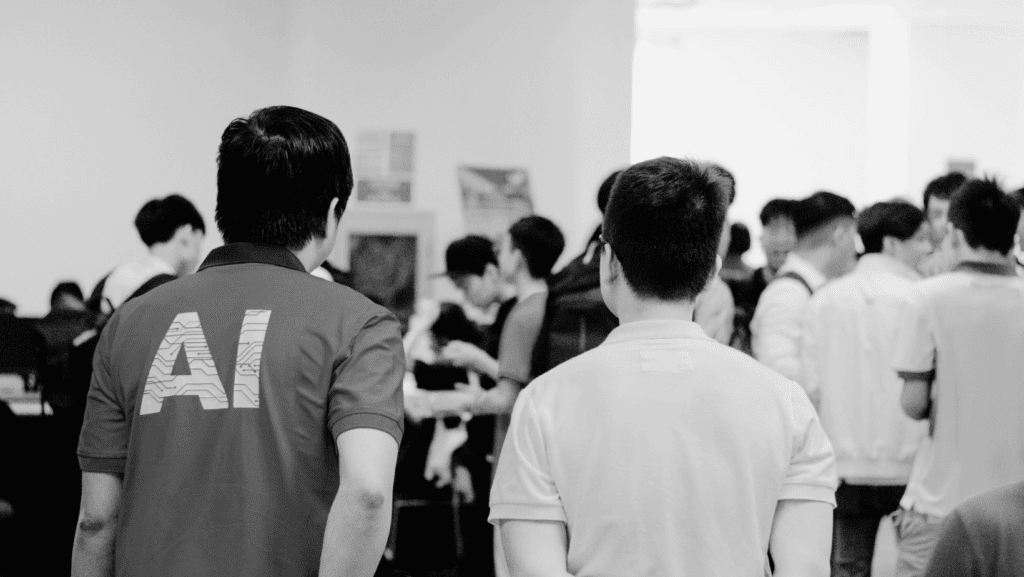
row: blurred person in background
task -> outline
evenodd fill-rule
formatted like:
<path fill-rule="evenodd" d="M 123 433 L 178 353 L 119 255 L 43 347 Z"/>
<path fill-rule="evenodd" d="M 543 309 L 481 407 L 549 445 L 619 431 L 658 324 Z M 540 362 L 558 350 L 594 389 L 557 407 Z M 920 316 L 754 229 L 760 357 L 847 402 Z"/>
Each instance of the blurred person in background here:
<path fill-rule="evenodd" d="M 948 215 L 952 194 L 969 179 L 959 172 L 952 172 L 935 178 L 928 183 L 923 194 L 924 209 L 930 228 L 930 234 L 933 247 L 932 253 L 919 264 L 919 270 L 924 276 L 928 277 L 950 271 L 955 264 L 950 246 L 946 243 L 948 224 Z"/>
<path fill-rule="evenodd" d="M 101 280 L 91 294 L 89 302 L 93 309 L 108 314 L 119 307 L 132 296 L 146 291 L 153 286 L 193 272 L 199 263 L 202 245 L 206 230 L 204 220 L 194 205 L 186 198 L 178 194 L 172 194 L 164 198 L 149 200 L 140 210 L 135 219 L 135 226 L 141 239 L 147 247 L 147 254 L 135 261 L 121 265 Z"/>
<path fill-rule="evenodd" d="M 814 292 L 821 288 L 829 278 L 837 278 L 849 270 L 856 257 L 856 225 L 854 205 L 847 199 L 831 192 L 820 191 L 801 201 L 795 206 L 793 217 L 797 240 L 794 250 L 789 253 L 778 274 L 761 295 L 751 323 L 752 349 L 754 356 L 768 367 L 805 386 L 800 352 L 802 337 L 804 308 Z M 816 403 L 817 391 L 805 389 L 812 401 Z"/>
<path fill-rule="evenodd" d="M 738 222 L 730 225 L 730 240 L 726 254 L 723 259 L 722 269 L 719 274 L 730 287 L 741 282 L 749 282 L 754 270 L 742 260 L 743 255 L 751 249 L 751 238 L 749 230 L 744 224 Z"/>
<path fill-rule="evenodd" d="M 893 370 L 899 315 L 911 285 L 921 277 L 915 268 L 932 249 L 923 211 L 907 202 L 880 202 L 864 210 L 858 217 L 858 232 L 866 249 L 852 273 L 828 283 L 813 295 L 805 311 L 802 352 L 805 387 L 820 394 L 818 416 L 835 449 L 840 486 L 837 491 L 832 554 L 832 577 L 869 577 L 880 521 L 898 508 L 924 428 L 903 414 L 900 404 L 902 382 Z"/>
<path fill-rule="evenodd" d="M 732 339 L 735 311 L 735 304 L 732 292 L 729 287 L 719 274 L 715 274 L 712 279 L 694 301 L 694 321 L 712 338 L 722 344 L 729 344 Z M 709 164 L 709 168 L 724 181 L 727 205 L 732 206 L 736 196 L 736 181 L 732 173 L 719 164 Z M 727 221 L 723 225 L 719 239 L 717 253 L 720 259 L 724 257 L 731 241 L 730 228 Z"/>
<path fill-rule="evenodd" d="M 750 324 L 759 299 L 767 286 L 776 276 L 796 242 L 796 235 L 792 215 L 796 201 L 784 199 L 771 199 L 762 209 L 759 216 L 762 227 L 760 242 L 766 258 L 766 264 L 752 272 L 746 281 L 732 282 L 729 285 L 734 297 L 736 312 L 734 320 L 734 333 L 730 345 L 748 354 L 752 354 Z"/>
<path fill-rule="evenodd" d="M 915 458 L 906 491 L 893 518 L 898 542 L 897 577 L 921 577 L 938 540 L 941 523 L 961 501 L 975 494 L 1024 478 L 1024 354 L 1024 279 L 1017 275 L 1012 251 L 1022 208 L 992 180 L 969 180 L 953 193 L 949 207 L 947 233 L 955 264 L 953 271 L 919 282 L 911 288 L 900 318 L 894 367 L 904 382 L 900 405 L 910 418 L 928 421 L 928 431 Z"/>

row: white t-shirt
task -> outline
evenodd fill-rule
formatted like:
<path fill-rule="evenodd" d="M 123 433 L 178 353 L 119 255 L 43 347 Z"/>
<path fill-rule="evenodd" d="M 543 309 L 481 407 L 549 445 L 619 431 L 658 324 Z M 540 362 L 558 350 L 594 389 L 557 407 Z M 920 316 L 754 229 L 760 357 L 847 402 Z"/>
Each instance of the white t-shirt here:
<path fill-rule="evenodd" d="M 945 516 L 965 498 L 1000 485 L 1024 479 L 1024 280 L 1009 267 L 963 263 L 954 271 L 920 282 L 912 290 L 903 314 L 895 364 L 896 371 L 904 378 L 934 378 L 931 387 L 932 405 L 931 432 L 918 451 L 901 507 L 930 515 Z"/>
<path fill-rule="evenodd" d="M 910 289 L 921 277 L 916 271 L 891 256 L 880 254 L 864 254 L 852 273 L 829 283 L 814 294 L 805 310 L 802 349 L 803 386 L 820 393 L 819 416 L 836 452 L 839 477 L 848 483 L 859 485 L 905 485 L 926 426 L 907 417 L 901 407 L 902 381 L 892 369 L 898 335 L 899 316 Z"/>
<path fill-rule="evenodd" d="M 147 255 L 136 261 L 124 264 L 116 268 L 107 278 L 102 295 L 104 300 L 109 302 L 114 309 L 118 308 L 137 290 L 145 283 L 156 276 L 164 274 L 173 275 L 177 274 L 173 267 L 164 261 L 152 255 Z"/>
<path fill-rule="evenodd" d="M 774 512 L 780 499 L 817 500 L 835 505 L 836 471 L 832 448 L 803 389 L 738 351 L 711 340 L 694 322 L 648 321 L 620 325 L 601 346 L 563 364 L 534 380 L 519 396 L 499 461 L 490 499 L 490 522 L 506 519 L 564 521 L 569 533 L 568 572 L 588 576 L 659 575 L 737 576 L 763 574 Z"/>

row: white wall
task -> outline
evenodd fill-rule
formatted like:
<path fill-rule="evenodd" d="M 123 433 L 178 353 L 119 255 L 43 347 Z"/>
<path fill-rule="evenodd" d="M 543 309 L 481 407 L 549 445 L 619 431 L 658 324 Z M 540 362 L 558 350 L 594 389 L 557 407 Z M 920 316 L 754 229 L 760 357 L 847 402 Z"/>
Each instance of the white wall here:
<path fill-rule="evenodd" d="M 738 195 L 729 217 L 746 223 L 756 232 L 757 215 L 766 200 L 775 197 L 796 198 L 822 188 L 853 197 L 863 194 L 864 180 L 868 42 L 865 34 L 800 31 L 717 31 L 689 30 L 680 34 L 681 45 L 668 46 L 645 42 L 638 45 L 634 68 L 633 161 L 664 154 L 719 161 L 736 175 Z"/>
<path fill-rule="evenodd" d="M 410 129 L 416 132 L 416 169 L 413 194 L 413 208 L 435 210 L 437 235 L 434 253 L 438 268 L 443 266 L 444 246 L 463 232 L 456 167 L 461 164 L 527 168 L 537 213 L 553 219 L 567 236 L 566 258 L 579 252 L 599 218 L 595 202 L 597 187 L 608 173 L 628 163 L 630 131 L 630 72 L 634 39 L 634 1 L 618 0 L 598 3 L 576 0 L 514 2 L 467 0 L 441 2 L 296 0 L 289 36 L 293 41 L 288 65 L 290 101 L 330 117 L 352 141 L 359 130 L 381 128 Z"/>
<path fill-rule="evenodd" d="M 0 276 L 0 296 L 16 301 L 22 314 L 44 314 L 50 289 L 61 279 L 78 280 L 86 291 L 112 267 L 144 251 L 130 221 L 145 200 L 177 190 L 194 200 L 208 221 L 207 250 L 221 243 L 214 222 L 216 145 L 228 121 L 265 105 L 286 103 L 309 108 L 334 120 L 352 141 L 360 128 L 405 128 L 417 131 L 415 208 L 437 211 L 436 264 L 440 268 L 446 243 L 462 234 L 455 166 L 461 163 L 525 167 L 529 172 L 538 212 L 554 219 L 569 237 L 568 254 L 577 252 L 599 217 L 593 199 L 604 175 L 629 161 L 630 77 L 634 23 L 634 0 L 593 3 L 582 0 L 547 1 L 455 0 L 446 2 L 278 0 L 264 3 L 224 1 L 82 3 L 45 1 L 4 3 L 0 20 Z"/>
<path fill-rule="evenodd" d="M 231 119 L 284 98 L 284 2 L 187 2 L 4 2 L 0 22 L 0 267 L 0 295 L 18 303 L 20 314 L 43 314 L 49 308 L 49 292 L 60 279 L 77 280 L 87 292 L 113 266 L 143 254 L 144 247 L 131 224 L 138 209 L 148 199 L 178 190 L 196 203 L 208 224 L 207 249 L 221 243 L 212 217 L 215 201 L 215 156 L 220 133 Z"/>
<path fill-rule="evenodd" d="M 1016 188 L 1024 184 L 1024 29 L 982 24 L 921 24 L 913 26 L 910 37 L 911 73 L 910 159 L 909 166 L 910 192 L 919 202 L 925 186 L 931 178 L 945 171 L 949 157 L 974 159 L 979 172 L 1000 175 L 1007 186 Z"/>

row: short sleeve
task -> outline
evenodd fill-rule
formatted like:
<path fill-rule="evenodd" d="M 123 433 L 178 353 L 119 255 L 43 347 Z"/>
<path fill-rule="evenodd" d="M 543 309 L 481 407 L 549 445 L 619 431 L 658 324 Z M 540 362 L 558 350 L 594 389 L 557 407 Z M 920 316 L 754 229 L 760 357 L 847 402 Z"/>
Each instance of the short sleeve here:
<path fill-rule="evenodd" d="M 390 313 L 381 313 L 371 317 L 354 337 L 350 350 L 335 371 L 335 377 L 329 393 L 328 425 L 335 439 L 345 431 L 358 428 L 378 429 L 391 435 L 400 443 L 403 431 L 403 380 L 405 373 L 405 362 L 399 323 Z"/>
<path fill-rule="evenodd" d="M 83 471 L 117 474 L 123 474 L 127 456 L 130 432 L 121 384 L 116 379 L 111 367 L 111 354 L 119 316 L 115 315 L 100 334 L 93 357 L 91 381 L 87 398 L 84 419 L 77 452 L 80 466 Z M 89 346 L 86 342 L 80 346 Z"/>
<path fill-rule="evenodd" d="M 525 391 L 518 399 L 512 414 L 510 427 L 502 448 L 490 496 L 490 512 L 488 520 L 492 523 L 506 519 L 567 522 L 560 497 L 550 470 L 546 440 L 540 420 L 529 391 Z"/>
<path fill-rule="evenodd" d="M 835 454 L 832 446 L 806 393 L 795 382 L 791 386 L 791 397 L 793 421 L 790 464 L 778 499 L 823 501 L 836 507 L 835 494 L 838 484 Z"/>
<path fill-rule="evenodd" d="M 514 307 L 505 323 L 500 340 L 498 361 L 500 378 L 511 380 L 522 386 L 528 385 L 532 378 L 532 355 L 543 323 L 547 298 L 547 294 L 536 294 L 519 303 Z"/>
<path fill-rule="evenodd" d="M 904 300 L 898 325 L 897 340 L 893 367 L 901 378 L 931 380 L 935 373 L 936 348 L 933 329 L 924 295 L 918 290 L 912 289 Z"/>

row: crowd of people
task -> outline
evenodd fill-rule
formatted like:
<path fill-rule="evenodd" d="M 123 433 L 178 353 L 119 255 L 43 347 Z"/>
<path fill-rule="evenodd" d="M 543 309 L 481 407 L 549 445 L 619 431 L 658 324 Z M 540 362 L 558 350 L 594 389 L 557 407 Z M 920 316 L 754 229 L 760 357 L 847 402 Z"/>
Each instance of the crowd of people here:
<path fill-rule="evenodd" d="M 557 224 L 540 215 L 522 217 L 496 238 L 470 235 L 448 244 L 443 273 L 460 295 L 453 303 L 421 300 L 404 330 L 393 314 L 351 288 L 348 276 L 327 263 L 353 183 L 348 144 L 333 122 L 302 109 L 272 106 L 231 122 L 221 137 L 215 222 L 225 242 L 199 264 L 207 224 L 192 202 L 177 194 L 145 203 L 134 221 L 146 254 L 110 270 L 87 298 L 76 283 L 62 283 L 53 291 L 50 315 L 21 323 L 9 302 L 0 316 L 6 366 L 28 366 L 50 409 L 61 467 L 60 513 L 51 520 L 67 557 L 55 556 L 60 573 L 78 575 L 666 575 L 870 575 L 880 522 L 891 518 L 897 535 L 897 576 L 1024 575 L 1024 262 L 1024 190 L 1006 193 L 996 181 L 949 173 L 925 188 L 922 208 L 899 198 L 860 208 L 833 191 L 768 201 L 759 215 L 765 265 L 754 270 L 742 258 L 754 244 L 749 227 L 727 221 L 738 183 L 726 168 L 709 162 L 660 157 L 613 172 L 601 185 L 596 199 L 603 218 L 582 253 L 556 272 L 567 243 Z M 0 483 L 0 530 L 26 514 Z"/>

